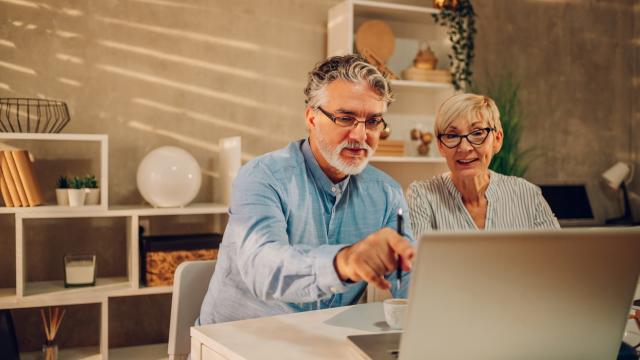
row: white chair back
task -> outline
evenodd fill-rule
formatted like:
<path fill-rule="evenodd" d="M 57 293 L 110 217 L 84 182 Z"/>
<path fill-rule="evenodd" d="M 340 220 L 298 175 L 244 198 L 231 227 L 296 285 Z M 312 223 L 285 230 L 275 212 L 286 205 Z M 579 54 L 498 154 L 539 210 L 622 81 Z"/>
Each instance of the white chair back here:
<path fill-rule="evenodd" d="M 168 349 L 169 360 L 178 360 L 187 359 L 190 351 L 190 327 L 193 326 L 196 319 L 199 315 L 202 302 L 207 291 L 210 280 L 213 274 L 216 262 L 215 260 L 210 260 L 206 261 L 186 261 L 180 264 L 175 271 L 173 289 L 170 322 Z"/>

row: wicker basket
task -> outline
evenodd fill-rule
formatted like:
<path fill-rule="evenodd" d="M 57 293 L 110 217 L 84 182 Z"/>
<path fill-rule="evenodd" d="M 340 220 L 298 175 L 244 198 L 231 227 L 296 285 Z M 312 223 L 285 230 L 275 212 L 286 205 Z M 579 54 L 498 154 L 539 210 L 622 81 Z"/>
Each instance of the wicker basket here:
<path fill-rule="evenodd" d="M 0 132 L 42 133 L 58 133 L 69 123 L 70 117 L 67 106 L 64 102 L 55 100 L 24 98 L 0 98 Z"/>

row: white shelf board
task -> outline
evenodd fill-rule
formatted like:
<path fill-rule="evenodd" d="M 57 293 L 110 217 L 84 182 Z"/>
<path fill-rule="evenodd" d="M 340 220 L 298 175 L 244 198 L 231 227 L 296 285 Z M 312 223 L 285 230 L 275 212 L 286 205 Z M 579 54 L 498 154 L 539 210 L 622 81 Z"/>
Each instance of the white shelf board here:
<path fill-rule="evenodd" d="M 168 343 L 162 343 L 158 344 L 135 346 L 130 347 L 112 348 L 109 349 L 109 360 L 115 360 L 135 359 L 138 360 L 161 360 L 168 359 Z"/>
<path fill-rule="evenodd" d="M 104 134 L 76 134 L 54 133 L 10 133 L 0 132 L 0 140 L 32 140 L 55 141 L 108 141 L 108 135 Z"/>
<path fill-rule="evenodd" d="M 62 348 L 59 348 L 58 355 L 58 359 L 85 360 L 98 360 L 102 359 L 98 345 L 94 347 Z M 36 352 L 20 353 L 20 359 L 25 360 L 38 360 L 42 359 L 42 354 L 40 350 Z"/>
<path fill-rule="evenodd" d="M 131 215 L 146 216 L 178 215 L 214 214 L 226 214 L 228 209 L 227 205 L 215 203 L 194 203 L 184 207 L 174 208 L 160 208 L 133 206 L 114 206 L 108 211 L 114 211 L 127 213 L 131 213 Z"/>
<path fill-rule="evenodd" d="M 77 218 L 100 217 L 118 217 L 141 216 L 185 215 L 212 214 L 223 214 L 227 213 L 228 205 L 213 203 L 196 203 L 180 208 L 154 208 L 147 206 L 136 206 L 132 205 L 120 206 L 116 206 L 106 209 L 100 206 L 88 206 L 76 207 L 58 206 L 26 208 L 22 211 L 15 211 L 20 208 L 0 208 L 0 214 L 4 211 L 8 213 L 15 213 L 24 219 L 51 218 Z M 15 209 L 11 212 L 8 212 L 8 209 Z"/>
<path fill-rule="evenodd" d="M 106 210 L 106 206 L 98 205 L 90 205 L 74 207 L 67 206 L 49 205 L 41 205 L 43 206 L 27 207 L 0 207 L 0 214 L 29 213 L 44 213 L 67 212 L 78 212 L 97 211 Z"/>
<path fill-rule="evenodd" d="M 24 297 L 26 298 L 42 296 L 50 298 L 57 296 L 62 297 L 67 297 L 72 296 L 75 298 L 95 298 L 101 296 L 105 296 L 110 292 L 125 289 L 131 289 L 131 284 L 127 277 L 112 277 L 100 278 L 96 278 L 96 285 L 94 286 L 65 288 L 63 280 L 28 282 L 25 286 L 25 292 Z"/>
<path fill-rule="evenodd" d="M 353 6 L 355 15 L 364 17 L 390 21 L 398 21 L 421 22 L 430 24 L 433 23 L 432 14 L 436 14 L 440 12 L 439 10 L 432 7 L 417 6 L 373 1 L 359 0 L 353 0 Z"/>
<path fill-rule="evenodd" d="M 453 90 L 453 86 L 451 83 L 435 82 L 420 81 L 410 80 L 390 80 L 391 84 L 394 89 L 406 88 L 410 88 L 415 89 L 413 88 L 424 89 L 440 89 Z"/>
<path fill-rule="evenodd" d="M 404 156 L 373 156 L 370 161 L 373 163 L 378 162 L 384 162 L 391 163 L 389 162 L 400 163 L 428 163 L 441 164 L 446 162 L 444 158 L 440 157 L 434 157 Z"/>
<path fill-rule="evenodd" d="M 172 286 L 164 286 L 146 287 L 141 285 L 141 287 L 139 288 L 122 289 L 114 291 L 110 291 L 107 295 L 110 297 L 133 296 L 144 295 L 169 294 L 172 293 Z"/>
<path fill-rule="evenodd" d="M 128 282 L 125 286 L 123 280 L 122 283 L 114 288 L 103 287 L 96 290 L 96 287 L 76 288 L 71 288 L 65 289 L 61 282 L 57 285 L 56 289 L 64 289 L 54 293 L 42 293 L 38 295 L 32 295 L 25 298 L 17 299 L 15 288 L 0 289 L 0 309 L 8 309 L 27 308 L 49 306 L 57 306 L 100 303 L 104 298 L 146 295 L 168 294 L 172 293 L 172 286 L 145 287 L 137 288 L 128 287 Z M 70 294 L 66 291 L 81 290 L 80 294 L 76 293 Z M 99 277 L 99 282 L 102 281 Z M 52 285 L 46 285 L 51 287 Z"/>
<path fill-rule="evenodd" d="M 14 307 L 17 301 L 16 294 L 16 289 L 14 288 L 1 288 L 0 291 L 0 309 Z"/>

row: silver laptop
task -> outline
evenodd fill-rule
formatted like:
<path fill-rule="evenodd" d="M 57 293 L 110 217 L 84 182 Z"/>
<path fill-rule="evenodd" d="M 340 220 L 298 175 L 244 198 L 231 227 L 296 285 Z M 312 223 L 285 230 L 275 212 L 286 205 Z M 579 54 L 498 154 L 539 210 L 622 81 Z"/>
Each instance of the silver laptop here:
<path fill-rule="evenodd" d="M 616 359 L 640 271 L 640 229 L 606 229 L 602 228 L 536 232 L 515 232 L 431 233 L 420 239 L 418 254 L 411 279 L 409 308 L 399 348 L 400 360 L 415 359 L 563 359 Z M 389 359 L 395 357 L 397 334 L 353 336 L 349 340 L 366 359 Z"/>

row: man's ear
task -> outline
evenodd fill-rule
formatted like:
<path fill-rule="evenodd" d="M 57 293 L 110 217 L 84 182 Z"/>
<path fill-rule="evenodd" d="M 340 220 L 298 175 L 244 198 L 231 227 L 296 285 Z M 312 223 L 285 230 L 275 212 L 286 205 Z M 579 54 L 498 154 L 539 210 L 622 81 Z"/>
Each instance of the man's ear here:
<path fill-rule="evenodd" d="M 308 106 L 307 105 L 305 112 L 305 122 L 308 129 L 308 130 L 312 130 L 315 126 L 315 122 L 316 118 L 315 117 L 316 113 L 314 109 L 312 107 Z"/>

